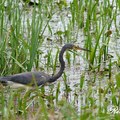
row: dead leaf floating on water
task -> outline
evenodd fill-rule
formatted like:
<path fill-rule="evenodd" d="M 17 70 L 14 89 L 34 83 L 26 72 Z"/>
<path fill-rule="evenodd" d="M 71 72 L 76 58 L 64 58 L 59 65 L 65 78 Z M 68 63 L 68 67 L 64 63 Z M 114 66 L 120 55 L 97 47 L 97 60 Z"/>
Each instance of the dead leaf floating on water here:
<path fill-rule="evenodd" d="M 111 32 L 113 31 L 109 30 L 105 33 L 106 37 L 108 37 L 113 33 Z"/>

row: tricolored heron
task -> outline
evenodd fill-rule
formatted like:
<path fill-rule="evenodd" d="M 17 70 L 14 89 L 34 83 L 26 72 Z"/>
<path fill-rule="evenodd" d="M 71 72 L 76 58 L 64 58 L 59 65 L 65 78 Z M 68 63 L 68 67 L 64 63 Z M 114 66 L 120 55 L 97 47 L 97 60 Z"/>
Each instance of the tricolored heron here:
<path fill-rule="evenodd" d="M 50 83 L 56 81 L 62 74 L 65 68 L 65 63 L 63 59 L 63 55 L 65 51 L 71 49 L 77 50 L 81 50 L 90 51 L 83 48 L 78 47 L 80 46 L 76 46 L 72 44 L 65 44 L 62 48 L 59 55 L 59 61 L 61 65 L 60 69 L 58 73 L 52 76 L 49 75 L 42 72 L 26 72 L 12 75 L 3 77 L 0 77 L 0 81 L 3 85 L 7 85 L 10 81 L 11 82 L 23 85 L 29 85 L 33 86 L 38 85 L 36 86 L 44 85 L 46 83 Z"/>

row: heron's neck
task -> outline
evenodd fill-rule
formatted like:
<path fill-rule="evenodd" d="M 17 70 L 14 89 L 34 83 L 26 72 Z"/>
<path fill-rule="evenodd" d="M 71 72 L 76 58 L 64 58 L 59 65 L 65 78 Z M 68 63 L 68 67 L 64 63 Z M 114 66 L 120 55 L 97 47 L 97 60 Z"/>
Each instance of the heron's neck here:
<path fill-rule="evenodd" d="M 63 47 L 60 52 L 59 56 L 60 68 L 59 72 L 50 78 L 49 82 L 53 82 L 57 80 L 62 74 L 65 68 L 65 63 L 63 59 L 63 55 L 67 48 Z"/>

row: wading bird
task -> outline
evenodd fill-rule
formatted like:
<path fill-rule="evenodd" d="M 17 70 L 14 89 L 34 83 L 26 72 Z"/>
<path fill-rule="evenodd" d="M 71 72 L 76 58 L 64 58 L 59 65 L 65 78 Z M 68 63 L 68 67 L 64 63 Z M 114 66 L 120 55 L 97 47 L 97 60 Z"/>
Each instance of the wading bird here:
<path fill-rule="evenodd" d="M 12 75 L 1 77 L 0 78 L 0 83 L 2 83 L 4 85 L 8 85 L 10 81 L 11 82 L 13 82 L 10 84 L 14 83 L 24 85 L 36 86 L 37 84 L 37 86 L 44 85 L 46 83 L 50 83 L 56 81 L 62 74 L 65 68 L 65 63 L 63 59 L 63 55 L 65 51 L 70 49 L 79 50 L 90 51 L 83 48 L 78 47 L 80 46 L 76 46 L 72 44 L 65 44 L 62 48 L 59 55 L 59 61 L 61 65 L 60 69 L 58 73 L 52 76 L 49 75 L 42 72 L 26 72 Z"/>

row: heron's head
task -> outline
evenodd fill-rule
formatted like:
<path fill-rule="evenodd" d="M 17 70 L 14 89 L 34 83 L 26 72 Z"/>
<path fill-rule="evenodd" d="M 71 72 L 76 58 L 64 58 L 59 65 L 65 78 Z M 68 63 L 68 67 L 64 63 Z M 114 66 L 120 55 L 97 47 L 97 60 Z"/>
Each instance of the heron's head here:
<path fill-rule="evenodd" d="M 76 45 L 72 44 L 65 44 L 64 48 L 65 47 L 67 49 L 80 50 L 82 50 L 90 52 L 91 51 L 84 48 L 82 48 Z"/>

